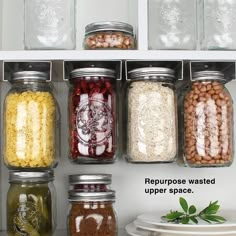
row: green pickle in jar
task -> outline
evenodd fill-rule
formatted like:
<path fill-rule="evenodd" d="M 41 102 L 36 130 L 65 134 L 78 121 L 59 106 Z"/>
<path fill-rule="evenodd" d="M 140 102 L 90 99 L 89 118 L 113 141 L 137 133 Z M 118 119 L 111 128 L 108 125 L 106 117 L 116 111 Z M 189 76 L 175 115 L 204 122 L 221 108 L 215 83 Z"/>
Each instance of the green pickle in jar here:
<path fill-rule="evenodd" d="M 7 199 L 7 230 L 8 236 L 52 236 L 55 229 L 55 213 L 53 203 L 53 194 L 49 186 L 49 179 L 47 179 L 48 173 L 38 172 L 10 172 L 10 181 L 11 185 L 8 192 Z M 29 177 L 34 180 L 29 182 L 24 181 L 29 181 Z M 39 175 L 45 176 L 43 178 Z"/>

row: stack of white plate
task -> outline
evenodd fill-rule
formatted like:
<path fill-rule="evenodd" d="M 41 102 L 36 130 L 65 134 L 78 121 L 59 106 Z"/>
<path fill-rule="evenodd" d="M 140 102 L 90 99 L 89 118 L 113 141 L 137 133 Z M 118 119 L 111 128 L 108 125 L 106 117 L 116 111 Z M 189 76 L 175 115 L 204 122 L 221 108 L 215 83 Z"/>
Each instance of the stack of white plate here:
<path fill-rule="evenodd" d="M 214 236 L 212 235 L 221 236 L 236 236 L 236 218 L 230 217 L 231 218 L 226 217 L 227 221 L 221 224 L 209 224 L 200 220 L 198 224 L 187 224 L 185 225 L 181 224 L 177 224 L 165 222 L 161 219 L 161 214 L 143 214 L 138 216 L 136 220 L 126 226 L 126 231 L 128 235 L 135 236 L 181 236 L 179 235 L 188 236 Z"/>

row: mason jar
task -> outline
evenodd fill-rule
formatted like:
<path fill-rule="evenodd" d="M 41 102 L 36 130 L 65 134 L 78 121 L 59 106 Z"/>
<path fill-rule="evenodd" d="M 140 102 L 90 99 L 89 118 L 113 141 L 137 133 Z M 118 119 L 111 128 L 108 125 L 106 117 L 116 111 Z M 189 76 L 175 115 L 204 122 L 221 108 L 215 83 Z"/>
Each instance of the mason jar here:
<path fill-rule="evenodd" d="M 115 191 L 103 192 L 86 192 L 88 193 L 75 191 L 71 190 L 73 191 L 69 191 L 69 198 L 70 206 L 67 223 L 68 233 L 69 236 L 83 236 L 87 235 L 92 236 L 102 235 L 111 236 L 117 236 L 117 219 L 115 211 L 113 207 L 113 203 L 115 202 Z"/>
<path fill-rule="evenodd" d="M 211 167 L 230 166 L 233 161 L 234 152 L 233 143 L 233 103 L 230 95 L 228 91 L 225 87 L 226 80 L 223 73 L 218 71 L 200 71 L 193 74 L 191 86 L 184 98 L 184 109 L 183 113 L 184 117 L 184 161 L 187 166 L 194 167 Z"/>
<path fill-rule="evenodd" d="M 135 49 L 136 45 L 136 42 L 134 34 L 133 26 L 129 24 L 121 22 L 110 21 L 106 21 L 104 22 L 98 22 L 92 23 L 88 25 L 85 27 L 85 31 L 84 48 L 87 49 L 122 49 L 126 50 L 131 49 Z"/>
<path fill-rule="evenodd" d="M 56 209 L 54 196 L 56 195 L 54 191 L 55 188 L 53 184 L 53 175 L 49 172 L 26 172 L 10 171 L 9 177 L 9 181 L 10 185 L 7 195 L 7 232 L 8 236 L 23 235 L 37 235 L 52 236 L 56 228 Z"/>
<path fill-rule="evenodd" d="M 69 137 L 70 145 L 70 158 L 73 163 L 109 163 L 114 162 L 117 152 L 117 128 L 116 83 L 116 75 L 114 70 L 103 68 L 97 68 L 93 67 L 91 68 L 84 68 L 76 69 L 71 72 L 70 83 L 71 84 L 69 98 L 69 127 L 70 133 Z"/>
<path fill-rule="evenodd" d="M 3 151 L 5 163 L 9 169 L 49 169 L 56 166 L 57 162 L 56 157 L 56 139 L 57 105 L 53 95 L 51 87 L 48 81 L 48 74 L 43 72 L 35 71 L 21 71 L 19 72 L 15 72 L 9 82 L 10 82 L 12 86 L 5 98 L 4 111 L 4 121 L 3 125 L 4 131 L 4 151 Z"/>
<path fill-rule="evenodd" d="M 201 48 L 207 50 L 236 50 L 236 32 L 235 28 L 236 20 L 235 16 L 236 14 L 236 1 L 222 0 L 201 0 L 201 11 L 203 11 L 203 16 L 201 17 L 202 21 L 201 23 L 202 25 L 203 31 L 201 35 Z"/>
<path fill-rule="evenodd" d="M 105 192 L 110 190 L 110 186 L 112 181 L 112 175 L 110 174 L 82 174 L 78 175 L 69 175 L 69 181 L 70 189 L 73 190 L 88 192 Z"/>
<path fill-rule="evenodd" d="M 127 129 L 126 136 L 127 138 L 126 157 L 129 162 L 171 162 L 175 161 L 177 153 L 177 106 L 175 88 L 174 84 L 175 80 L 174 70 L 168 68 L 156 67 L 145 67 L 132 70 L 128 72 L 129 78 L 127 82 Z"/>
<path fill-rule="evenodd" d="M 24 44 L 25 48 L 30 50 L 35 49 L 75 49 L 75 0 L 25 0 L 24 3 L 25 10 L 24 15 L 25 32 L 24 33 Z"/>
<path fill-rule="evenodd" d="M 155 50 L 160 49 L 169 50 L 178 50 L 183 49 L 192 50 L 196 49 L 197 43 L 197 0 L 150 0 L 148 2 L 149 20 L 148 18 L 149 41 L 149 49 Z"/>

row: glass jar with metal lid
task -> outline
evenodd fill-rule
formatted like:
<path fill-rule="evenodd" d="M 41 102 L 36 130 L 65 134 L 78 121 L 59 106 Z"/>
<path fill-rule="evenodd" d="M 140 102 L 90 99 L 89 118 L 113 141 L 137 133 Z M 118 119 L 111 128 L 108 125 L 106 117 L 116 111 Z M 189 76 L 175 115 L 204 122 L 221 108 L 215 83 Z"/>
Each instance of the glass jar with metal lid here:
<path fill-rule="evenodd" d="M 11 169 L 48 169 L 53 167 L 57 164 L 56 157 L 56 124 L 57 105 L 52 92 L 49 81 L 48 74 L 43 72 L 35 71 L 21 71 L 14 73 L 10 81 L 12 86 L 5 98 L 4 113 L 4 157 L 6 166 Z"/>
<path fill-rule="evenodd" d="M 8 191 L 7 198 L 7 232 L 9 236 L 22 235 L 37 235 L 52 236 L 56 228 L 56 213 L 55 198 L 56 194 L 55 192 L 55 188 L 52 181 L 54 180 L 53 172 L 25 172 L 11 171 L 9 179 L 10 187 Z"/>
<path fill-rule="evenodd" d="M 69 197 L 70 207 L 68 217 L 68 235 L 73 236 L 105 236 L 117 236 L 117 221 L 116 214 L 113 207 L 113 203 L 115 202 L 115 191 L 103 192 L 87 192 L 69 191 Z"/>
<path fill-rule="evenodd" d="M 177 152 L 177 109 L 176 96 L 174 84 L 175 80 L 175 73 L 173 69 L 158 67 L 147 67 L 143 68 L 140 68 L 129 71 L 127 85 L 127 139 L 126 156 L 129 162 L 144 162 L 148 163 L 155 162 L 172 162 L 175 160 Z"/>
<path fill-rule="evenodd" d="M 193 167 L 211 167 L 230 166 L 233 160 L 233 103 L 230 95 L 224 84 L 227 82 L 222 72 L 216 71 L 199 71 L 201 72 L 194 72 L 191 86 L 183 100 L 184 104 L 183 108 L 184 136 L 184 161 L 186 165 Z"/>
<path fill-rule="evenodd" d="M 69 179 L 70 189 L 72 190 L 74 189 L 75 190 L 87 192 L 102 192 L 109 191 L 112 180 L 112 175 L 110 174 L 82 174 L 80 175 L 69 175 Z"/>
<path fill-rule="evenodd" d="M 121 22 L 108 21 L 106 22 L 98 22 L 92 23 L 88 25 L 85 27 L 85 31 L 84 48 L 87 49 L 126 49 L 124 50 L 131 49 L 135 49 L 136 45 L 133 27 L 129 24 Z"/>
<path fill-rule="evenodd" d="M 72 162 L 77 163 L 109 163 L 114 162 L 117 152 L 117 137 L 116 84 L 116 75 L 114 70 L 103 68 L 97 68 L 94 67 L 90 68 L 83 68 L 72 70 L 70 80 L 71 85 L 69 99 L 69 113 L 70 117 L 69 121 L 70 133 L 70 157 Z"/>

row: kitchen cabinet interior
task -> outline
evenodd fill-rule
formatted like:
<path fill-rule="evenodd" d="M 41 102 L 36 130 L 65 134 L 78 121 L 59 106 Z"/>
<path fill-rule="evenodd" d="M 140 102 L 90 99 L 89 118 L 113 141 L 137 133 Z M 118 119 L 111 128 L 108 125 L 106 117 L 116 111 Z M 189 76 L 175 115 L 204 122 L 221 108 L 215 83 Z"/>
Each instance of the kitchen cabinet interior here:
<path fill-rule="evenodd" d="M 55 184 L 57 191 L 57 206 L 58 212 L 57 216 L 58 230 L 66 230 L 66 214 L 68 207 L 67 195 L 68 185 L 68 175 L 73 174 L 98 173 L 112 173 L 112 187 L 116 192 L 116 202 L 115 206 L 118 216 L 120 236 L 126 235 L 122 229 L 138 215 L 144 212 L 167 211 L 175 208 L 178 198 L 181 194 L 168 194 L 168 188 L 191 188 L 194 193 L 184 194 L 187 199 L 200 207 L 206 205 L 212 200 L 219 200 L 223 210 L 233 209 L 236 213 L 236 191 L 234 187 L 236 176 L 236 161 L 228 168 L 207 168 L 197 169 L 180 167 L 176 163 L 168 164 L 130 164 L 120 157 L 114 164 L 104 165 L 72 165 L 68 158 L 69 149 L 68 142 L 68 112 L 67 108 L 68 86 L 63 79 L 63 60 L 82 61 L 91 60 L 111 60 L 170 61 L 184 60 L 184 62 L 199 60 L 236 61 L 236 52 L 222 51 L 148 51 L 147 34 L 147 0 L 131 0 L 127 1 L 105 0 L 100 1 L 92 0 L 78 0 L 77 21 L 77 50 L 69 51 L 23 51 L 23 17 L 22 13 L 23 1 L 7 0 L 0 0 L 0 11 L 2 10 L 0 17 L 0 33 L 2 44 L 0 55 L 0 90 L 1 114 L 0 118 L 2 135 L 2 115 L 4 98 L 10 86 L 7 82 L 2 82 L 2 75 L 3 61 L 27 61 L 52 60 L 52 75 L 57 99 L 61 112 L 61 155 L 58 166 L 55 170 Z M 92 21 L 107 20 L 115 20 L 126 21 L 138 29 L 138 50 L 128 51 L 82 51 L 82 40 L 84 36 L 84 26 Z M 209 185 L 196 184 L 176 185 L 169 186 L 165 185 L 155 185 L 145 184 L 145 178 L 162 179 L 215 179 L 215 184 Z M 8 172 L 1 157 L 0 182 L 1 213 L 2 231 L 6 230 L 6 196 L 8 188 Z M 163 194 L 151 195 L 145 193 L 145 188 L 167 188 L 167 192 Z M 226 85 L 232 95 L 233 100 L 236 100 L 236 83 L 232 81 Z M 127 104 L 121 104 L 121 110 Z M 66 231 L 62 233 L 57 235 L 64 236 Z M 3 140 L 0 138 L 1 146 Z"/>

